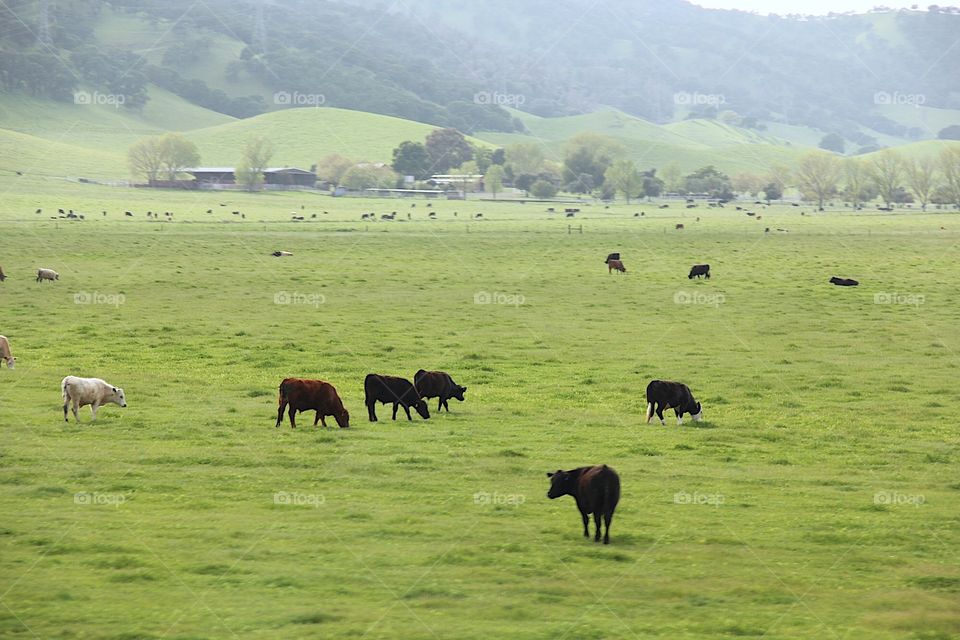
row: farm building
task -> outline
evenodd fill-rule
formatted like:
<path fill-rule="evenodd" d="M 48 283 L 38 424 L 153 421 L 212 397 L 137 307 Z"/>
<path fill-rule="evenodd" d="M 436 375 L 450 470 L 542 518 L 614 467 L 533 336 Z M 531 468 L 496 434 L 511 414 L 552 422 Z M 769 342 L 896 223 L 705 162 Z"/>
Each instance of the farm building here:
<path fill-rule="evenodd" d="M 279 187 L 287 186 L 315 188 L 317 177 L 315 173 L 307 170 L 288 167 L 268 168 L 263 171 L 264 179 L 264 185 Z M 198 167 L 183 170 L 184 172 L 192 175 L 199 185 L 231 185 L 236 184 L 235 168 L 230 167 Z"/>

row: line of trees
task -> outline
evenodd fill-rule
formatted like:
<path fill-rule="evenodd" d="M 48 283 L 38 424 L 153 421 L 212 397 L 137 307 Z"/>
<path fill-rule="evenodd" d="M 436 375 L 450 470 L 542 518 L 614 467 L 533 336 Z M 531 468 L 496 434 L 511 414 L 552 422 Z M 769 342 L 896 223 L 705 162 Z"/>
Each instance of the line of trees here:
<path fill-rule="evenodd" d="M 160 180 L 174 182 L 186 169 L 200 165 L 200 154 L 196 145 L 180 133 L 166 133 L 161 135 L 141 138 L 128 149 L 127 156 L 128 165 L 134 177 L 144 177 L 150 186 L 155 186 Z M 247 141 L 240 159 L 235 168 L 235 181 L 252 192 L 262 187 L 264 180 L 264 172 L 273 156 L 274 150 L 272 142 L 264 136 L 254 136 Z"/>

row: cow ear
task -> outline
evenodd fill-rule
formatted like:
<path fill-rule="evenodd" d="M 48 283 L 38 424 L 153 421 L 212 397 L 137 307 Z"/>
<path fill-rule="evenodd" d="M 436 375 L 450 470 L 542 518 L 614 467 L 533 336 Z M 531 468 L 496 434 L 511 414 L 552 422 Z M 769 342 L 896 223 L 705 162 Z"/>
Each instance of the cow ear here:
<path fill-rule="evenodd" d="M 113 393 L 117 393 L 118 389 L 115 387 L 112 388 L 113 392 Z"/>
<path fill-rule="evenodd" d="M 546 476 L 549 477 L 551 477 L 555 474 L 552 472 L 546 472 Z"/>
<path fill-rule="evenodd" d="M 464 392 L 467 390 L 467 386 L 463 386 L 461 389 L 463 393 Z"/>

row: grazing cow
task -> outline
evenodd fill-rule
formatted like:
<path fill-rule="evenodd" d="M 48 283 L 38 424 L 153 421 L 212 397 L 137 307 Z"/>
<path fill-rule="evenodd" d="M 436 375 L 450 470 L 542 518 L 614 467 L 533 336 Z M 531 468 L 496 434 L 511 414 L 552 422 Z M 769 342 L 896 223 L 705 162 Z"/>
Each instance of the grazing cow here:
<path fill-rule="evenodd" d="M 430 417 L 426 402 L 421 398 L 415 386 L 407 379 L 391 376 L 385 376 L 371 373 L 366 376 L 364 383 L 365 399 L 369 419 L 372 423 L 378 421 L 375 411 L 376 402 L 393 405 L 392 419 L 396 420 L 398 407 L 402 406 L 409 420 L 411 420 L 410 407 L 412 406 L 422 418 L 426 419 Z"/>
<path fill-rule="evenodd" d="M 565 212 L 565 217 L 570 218 L 571 218 L 575 217 L 575 212 L 567 212 L 566 214 Z"/>
<path fill-rule="evenodd" d="M 282 381 L 279 387 L 278 411 L 276 427 L 280 426 L 285 411 L 289 406 L 289 420 L 292 428 L 296 429 L 295 420 L 295 415 L 298 411 L 302 412 L 312 410 L 316 411 L 314 426 L 319 422 L 326 428 L 325 416 L 333 416 L 340 428 L 349 428 L 349 413 L 344 407 L 336 389 L 329 383 L 319 380 L 288 378 Z"/>
<path fill-rule="evenodd" d="M 607 260 L 608 268 L 608 274 L 615 270 L 621 273 L 625 273 L 626 269 L 621 260 L 613 259 Z"/>
<path fill-rule="evenodd" d="M 97 411 L 101 405 L 109 403 L 117 404 L 121 407 L 127 406 L 123 389 L 114 386 L 98 378 L 81 378 L 73 376 L 66 376 L 61 383 L 63 406 L 64 420 L 68 421 L 68 408 L 72 405 L 72 411 L 79 424 L 78 409 L 83 406 L 90 405 L 92 412 L 91 422 L 95 420 Z"/>
<path fill-rule="evenodd" d="M 8 369 L 15 369 L 16 358 L 13 356 L 10 348 L 8 339 L 4 336 L 0 335 L 0 356 L 5 362 Z"/>
<path fill-rule="evenodd" d="M 4 282 L 7 277 L 4 273 L 2 269 L 2 267 L 0 267 L 0 282 Z"/>
<path fill-rule="evenodd" d="M 838 286 L 858 286 L 859 282 L 854 279 L 833 277 L 828 281 L 831 283 Z"/>
<path fill-rule="evenodd" d="M 609 253 L 604 262 L 606 264 L 607 264 L 612 260 L 620 260 L 620 254 L 619 252 Z"/>
<path fill-rule="evenodd" d="M 292 252 L 278 250 L 271 253 L 272 256 L 277 257 L 282 257 L 293 256 Z"/>
<path fill-rule="evenodd" d="M 435 212 L 429 212 L 428 217 L 428 218 L 432 219 L 436 219 L 436 217 L 437 217 Z"/>
<path fill-rule="evenodd" d="M 688 280 L 697 277 L 699 278 L 703 276 L 710 280 L 710 266 L 707 264 L 700 264 L 696 265 L 693 265 L 688 275 Z"/>
<path fill-rule="evenodd" d="M 679 224 L 679 223 L 675 225 L 675 229 L 680 230 L 681 230 L 685 228 L 683 224 Z"/>
<path fill-rule="evenodd" d="M 125 211 L 125 216 L 129 217 L 133 217 L 133 213 L 129 211 Z"/>
<path fill-rule="evenodd" d="M 698 206 L 695 204 L 689 204 L 685 206 L 687 207 L 685 208 L 690 209 L 695 208 Z"/>
<path fill-rule="evenodd" d="M 678 425 L 682 424 L 682 416 L 685 412 L 690 414 L 694 421 L 699 422 L 702 418 L 702 409 L 700 403 L 696 401 L 688 387 L 682 383 L 660 380 L 653 380 L 647 385 L 646 396 L 648 404 L 646 418 L 648 425 L 655 412 L 662 425 L 665 423 L 662 411 L 673 408 L 677 417 Z"/>
<path fill-rule="evenodd" d="M 59 274 L 51 269 L 44 268 L 40 268 L 37 273 L 36 282 L 41 282 L 44 280 L 48 280 L 53 281 L 59 279 Z"/>
<path fill-rule="evenodd" d="M 440 412 L 443 407 L 449 412 L 448 400 L 454 398 L 462 402 L 464 401 L 464 394 L 468 387 L 456 384 L 448 373 L 441 371 L 426 371 L 420 368 L 414 376 L 414 385 L 421 398 L 426 399 L 435 397 L 439 398 L 437 411 Z"/>
<path fill-rule="evenodd" d="M 665 209 L 669 208 L 669 204 L 662 204 L 657 207 L 660 209 Z"/>
<path fill-rule="evenodd" d="M 595 531 L 594 542 L 600 542 L 601 517 L 605 526 L 603 544 L 609 544 L 609 529 L 620 495 L 620 480 L 618 474 L 611 468 L 606 465 L 595 465 L 582 467 L 566 471 L 547 472 L 547 477 L 551 478 L 551 485 L 546 497 L 553 499 L 570 494 L 575 500 L 583 521 L 584 537 L 589 537 L 589 517 L 592 512 L 594 517 Z"/>

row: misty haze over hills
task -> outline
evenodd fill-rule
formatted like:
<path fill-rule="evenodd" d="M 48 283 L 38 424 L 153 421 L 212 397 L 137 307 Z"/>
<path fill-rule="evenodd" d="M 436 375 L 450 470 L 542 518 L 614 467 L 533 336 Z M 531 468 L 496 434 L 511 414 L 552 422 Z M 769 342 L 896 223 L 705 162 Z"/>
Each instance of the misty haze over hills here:
<path fill-rule="evenodd" d="M 609 106 L 660 124 L 692 117 L 717 118 L 742 127 L 763 130 L 770 123 L 799 125 L 842 136 L 853 149 L 877 146 L 877 134 L 908 140 L 937 137 L 936 128 L 897 119 L 884 107 L 900 105 L 960 109 L 960 47 L 956 46 L 960 12 L 937 8 L 817 18 L 771 17 L 707 9 L 679 0 L 567 0 L 491 1 L 453 5 L 437 0 L 383 2 L 292 0 L 239 1 L 129 0 L 41 3 L 36 0 L 10 0 L 0 11 L 0 88 L 67 101 L 78 87 L 87 86 L 128 96 L 124 106 L 135 109 L 150 100 L 150 85 L 162 87 L 198 105 L 240 118 L 287 106 L 274 95 L 323 95 L 324 104 L 390 115 L 466 131 L 521 131 L 524 125 L 502 107 L 515 107 L 543 117 L 585 113 Z"/>

